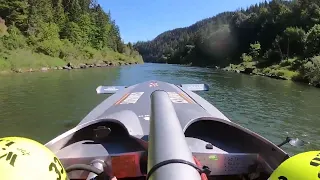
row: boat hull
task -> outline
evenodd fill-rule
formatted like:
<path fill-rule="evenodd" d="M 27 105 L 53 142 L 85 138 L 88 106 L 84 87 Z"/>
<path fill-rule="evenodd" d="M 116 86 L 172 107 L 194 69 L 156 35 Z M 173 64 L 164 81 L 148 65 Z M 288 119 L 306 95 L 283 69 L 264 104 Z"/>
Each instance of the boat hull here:
<path fill-rule="evenodd" d="M 76 162 L 79 163 L 90 164 L 93 160 L 100 159 L 108 163 L 107 169 L 118 177 L 138 177 L 146 175 L 148 140 L 150 130 L 151 94 L 158 89 L 167 92 L 178 118 L 189 148 L 193 155 L 204 165 L 208 166 L 211 170 L 211 176 L 250 174 L 250 167 L 255 172 L 262 167 L 264 173 L 269 174 L 282 162 L 289 157 L 284 151 L 271 142 L 259 135 L 231 121 L 214 106 L 195 93 L 179 86 L 159 81 L 148 81 L 128 87 L 117 92 L 105 100 L 90 112 L 77 126 L 48 142 L 46 146 L 55 153 L 65 166 L 69 166 Z M 78 171 L 70 174 L 71 178 L 79 179 L 84 178 L 88 175 L 84 172 Z"/>

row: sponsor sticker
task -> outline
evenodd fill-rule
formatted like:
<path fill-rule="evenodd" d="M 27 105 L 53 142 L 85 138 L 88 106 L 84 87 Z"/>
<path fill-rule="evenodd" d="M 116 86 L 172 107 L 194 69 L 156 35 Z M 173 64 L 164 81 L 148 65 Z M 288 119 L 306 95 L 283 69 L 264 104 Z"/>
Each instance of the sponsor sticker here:
<path fill-rule="evenodd" d="M 215 155 L 211 155 L 210 154 L 209 159 L 214 161 L 218 160 L 218 157 Z"/>
<path fill-rule="evenodd" d="M 145 120 L 148 121 L 150 120 L 150 115 L 141 115 L 137 117 L 142 118 Z"/>
<path fill-rule="evenodd" d="M 124 100 L 119 104 L 135 104 L 140 98 L 144 93 L 145 92 L 135 92 L 133 93 L 132 93 Z"/>
<path fill-rule="evenodd" d="M 168 92 L 169 97 L 172 102 L 175 103 L 179 103 L 186 104 L 189 102 L 187 101 L 177 93 L 175 92 Z"/>

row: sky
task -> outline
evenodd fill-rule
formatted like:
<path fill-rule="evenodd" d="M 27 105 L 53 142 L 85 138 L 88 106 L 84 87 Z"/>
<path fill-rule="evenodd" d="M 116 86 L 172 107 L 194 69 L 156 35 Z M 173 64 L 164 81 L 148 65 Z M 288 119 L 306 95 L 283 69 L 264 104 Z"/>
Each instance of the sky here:
<path fill-rule="evenodd" d="M 121 37 L 125 43 L 132 42 L 152 40 L 158 35 L 168 30 L 189 26 L 200 20 L 213 16 L 225 11 L 233 11 L 239 9 L 240 7 L 245 8 L 251 5 L 265 0 L 98 0 L 98 1 L 106 12 L 111 11 L 111 19 L 115 20 L 120 29 Z"/>

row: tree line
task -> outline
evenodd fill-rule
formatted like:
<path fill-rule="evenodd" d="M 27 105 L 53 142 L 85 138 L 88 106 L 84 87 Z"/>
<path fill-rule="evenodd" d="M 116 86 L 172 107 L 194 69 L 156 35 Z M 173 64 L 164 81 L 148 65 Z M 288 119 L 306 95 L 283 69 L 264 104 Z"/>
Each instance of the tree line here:
<path fill-rule="evenodd" d="M 31 53 L 37 53 L 64 60 L 65 61 L 83 62 L 89 59 L 101 58 L 99 59 L 109 58 L 126 58 L 127 55 L 136 58 L 140 57 L 138 52 L 134 50 L 131 44 L 125 45 L 121 39 L 119 28 L 111 17 L 110 12 L 106 13 L 101 6 L 96 0 L 14 0 L 4 1 L 2 0 L 0 4 L 0 61 L 2 58 L 2 64 L 10 63 L 10 51 L 18 49 L 25 49 Z"/>
<path fill-rule="evenodd" d="M 198 22 L 190 27 L 177 29 L 163 33 L 151 41 L 145 42 L 138 42 L 134 45 L 144 57 L 147 60 L 155 62 L 161 62 L 183 64 L 190 64 L 200 66 L 208 66 L 212 65 L 223 66 L 228 66 L 231 64 L 240 64 L 253 66 L 262 69 L 263 73 L 267 73 L 272 70 L 280 75 L 289 72 L 298 80 L 307 81 L 316 85 L 320 84 L 320 41 L 320 0 L 294 0 L 290 1 L 280 0 L 273 0 L 267 3 L 267 1 L 253 5 L 246 9 L 242 9 L 232 12 L 227 12 L 221 13 L 216 16 Z"/>

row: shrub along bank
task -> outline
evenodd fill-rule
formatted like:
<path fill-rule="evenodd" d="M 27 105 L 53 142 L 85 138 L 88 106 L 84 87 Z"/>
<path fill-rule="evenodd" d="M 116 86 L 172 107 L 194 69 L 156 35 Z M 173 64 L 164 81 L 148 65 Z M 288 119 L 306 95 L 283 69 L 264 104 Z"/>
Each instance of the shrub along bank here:
<path fill-rule="evenodd" d="M 119 28 L 111 18 L 110 13 L 105 13 L 102 8 L 96 1 L 90 0 L 60 0 L 56 1 L 46 0 L 29 1 L 23 0 L 4 1 L 0 6 L 0 71 L 13 72 L 36 71 L 36 70 L 69 68 L 115 65 L 119 64 L 139 63 L 143 62 L 142 58 L 138 52 L 132 47 L 131 43 L 125 44 L 121 40 Z"/>

